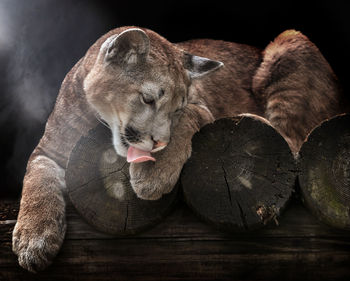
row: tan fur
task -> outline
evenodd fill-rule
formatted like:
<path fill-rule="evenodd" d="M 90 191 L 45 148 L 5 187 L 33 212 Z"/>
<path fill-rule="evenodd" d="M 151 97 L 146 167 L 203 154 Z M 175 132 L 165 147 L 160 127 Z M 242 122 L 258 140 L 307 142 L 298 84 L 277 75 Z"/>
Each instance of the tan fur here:
<path fill-rule="evenodd" d="M 146 29 L 141 32 L 130 33 L 125 38 L 120 35 L 131 27 L 114 29 L 99 39 L 67 75 L 63 83 L 53 111 L 47 122 L 45 133 L 30 159 L 24 181 L 20 212 L 13 236 L 13 249 L 18 256 L 20 265 L 31 271 L 40 270 L 49 264 L 60 248 L 65 234 L 64 172 L 71 150 L 80 137 L 99 122 L 98 118 L 102 118 L 116 133 L 125 134 L 125 126 L 130 123 L 143 133 L 135 144 L 144 149 L 151 149 L 153 137 L 169 143 L 166 148 L 154 154 L 157 161 L 130 165 L 131 184 L 137 195 L 145 199 L 157 199 L 172 189 L 178 179 L 182 167 L 191 154 L 191 138 L 202 126 L 219 118 L 249 113 L 265 116 L 286 138 L 295 153 L 300 146 L 300 142 L 315 124 L 337 112 L 338 89 L 334 85 L 331 69 L 313 44 L 298 33 L 291 32 L 280 37 L 266 49 L 265 56 L 256 48 L 234 43 L 204 39 L 172 44 L 158 34 Z M 307 119 L 307 114 L 301 110 L 293 113 L 293 105 L 285 101 L 279 102 L 275 92 L 291 85 L 299 90 L 298 99 L 302 100 L 301 104 L 310 103 L 312 121 L 299 122 L 292 135 L 288 135 L 288 130 L 296 127 L 287 120 L 291 116 L 302 116 Z M 220 68 L 215 64 L 216 71 L 201 77 L 200 72 L 190 76 L 191 61 L 186 61 L 185 52 L 223 62 L 224 66 Z M 144 94 L 155 96 L 161 87 L 165 97 L 156 101 L 152 113 L 142 101 Z M 319 92 L 312 90 L 312 96 L 305 95 L 305 87 L 309 87 L 307 76 L 313 81 L 313 89 L 327 88 L 328 94 L 318 103 Z M 304 51 L 315 54 L 311 56 L 317 60 L 317 74 L 313 73 L 314 69 L 307 66 Z M 282 72 L 290 63 L 299 65 L 299 71 L 290 76 Z M 117 136 L 114 141 L 117 152 L 125 157 L 126 152 Z M 281 63 L 279 67 L 273 68 L 279 57 L 288 57 L 287 64 Z M 275 75 L 280 75 L 276 85 L 270 79 Z M 319 80 L 318 75 L 328 80 L 326 84 Z M 132 42 L 130 49 L 126 48 L 128 40 Z M 119 58 L 116 50 L 125 56 Z M 293 102 L 293 94 L 287 93 Z M 336 104 L 329 108 L 330 101 Z M 198 65 L 193 71 L 202 69 Z M 151 121 L 141 122 L 144 118 Z M 117 42 L 114 49 L 112 42 Z M 286 115 L 282 114 L 287 107 Z M 181 111 L 175 114 L 176 108 Z"/>
<path fill-rule="evenodd" d="M 316 46 L 305 36 L 299 32 L 292 30 L 288 30 L 279 35 L 273 42 L 268 45 L 264 52 L 264 56 L 263 61 L 253 79 L 253 90 L 264 107 L 264 115 L 286 140 L 296 156 L 307 135 L 310 131 L 322 121 L 333 116 L 341 111 L 341 106 L 339 102 L 341 99 L 341 92 L 337 79 L 329 65 Z"/>

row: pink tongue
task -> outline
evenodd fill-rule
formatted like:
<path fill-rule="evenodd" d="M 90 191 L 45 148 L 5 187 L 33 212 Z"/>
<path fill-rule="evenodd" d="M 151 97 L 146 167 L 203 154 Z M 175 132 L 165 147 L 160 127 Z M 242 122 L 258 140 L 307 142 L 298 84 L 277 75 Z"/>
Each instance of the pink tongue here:
<path fill-rule="evenodd" d="M 132 163 L 130 162 L 137 163 L 148 161 L 156 161 L 156 159 L 152 157 L 151 156 L 150 152 L 141 150 L 137 148 L 130 146 L 129 146 L 127 154 L 127 162 Z"/>

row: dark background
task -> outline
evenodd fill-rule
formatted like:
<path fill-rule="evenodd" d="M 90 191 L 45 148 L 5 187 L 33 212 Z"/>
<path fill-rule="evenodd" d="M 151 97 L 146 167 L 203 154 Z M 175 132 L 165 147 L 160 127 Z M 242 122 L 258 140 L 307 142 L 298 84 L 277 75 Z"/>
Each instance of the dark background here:
<path fill-rule="evenodd" d="M 253 45 L 263 48 L 281 32 L 287 29 L 293 28 L 301 31 L 315 43 L 329 62 L 338 76 L 347 94 L 349 87 L 347 83 L 347 69 L 350 59 L 349 51 L 350 45 L 350 19 L 348 15 L 348 6 L 345 1 L 338 2 L 334 1 L 220 1 L 164 1 L 157 3 L 146 1 L 139 3 L 133 1 L 51 0 L 0 0 L 0 156 L 1 160 L 0 171 L 0 197 L 19 197 L 26 163 L 31 152 L 38 142 L 43 132 L 46 120 L 52 109 L 61 83 L 65 75 L 86 51 L 101 35 L 118 26 L 133 25 L 151 28 L 171 41 L 176 42 L 194 38 L 207 38 L 220 39 Z"/>

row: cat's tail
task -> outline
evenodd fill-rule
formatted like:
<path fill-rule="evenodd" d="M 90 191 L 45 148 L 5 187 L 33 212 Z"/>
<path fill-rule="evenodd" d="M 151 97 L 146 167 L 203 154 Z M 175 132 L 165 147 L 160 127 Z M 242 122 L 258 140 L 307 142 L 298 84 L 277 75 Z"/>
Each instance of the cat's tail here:
<path fill-rule="evenodd" d="M 342 95 L 338 80 L 330 66 L 319 50 L 306 36 L 299 32 L 294 30 L 287 30 L 281 34 L 272 42 L 264 50 L 262 62 L 257 71 L 253 79 L 253 92 L 260 101 L 263 106 L 265 116 L 287 141 L 293 153 L 297 153 L 310 131 L 322 121 L 335 115 L 341 112 L 340 100 Z"/>

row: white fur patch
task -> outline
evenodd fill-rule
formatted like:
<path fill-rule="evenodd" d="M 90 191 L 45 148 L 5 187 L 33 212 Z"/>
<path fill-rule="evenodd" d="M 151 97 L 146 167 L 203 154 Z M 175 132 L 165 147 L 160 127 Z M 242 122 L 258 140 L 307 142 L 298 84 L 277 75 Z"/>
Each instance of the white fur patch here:
<path fill-rule="evenodd" d="M 143 84 L 141 88 L 142 92 L 143 92 L 153 95 L 157 94 L 159 90 L 159 88 L 158 84 L 157 84 L 153 82 L 148 81 L 144 83 Z"/>
<path fill-rule="evenodd" d="M 127 155 L 127 151 L 126 147 L 122 144 L 120 136 L 119 126 L 116 122 L 112 122 L 114 123 L 110 124 L 110 128 L 112 133 L 112 140 L 113 146 L 117 154 L 123 157 L 126 157 Z"/>
<path fill-rule="evenodd" d="M 113 35 L 107 38 L 101 46 L 100 48 L 100 52 L 104 52 L 107 51 L 107 50 L 111 45 L 114 40 L 114 39 L 118 37 L 118 34 L 114 34 L 116 35 Z"/>
<path fill-rule="evenodd" d="M 199 104 L 198 106 L 208 112 L 209 115 L 211 120 L 214 121 L 215 119 L 213 115 L 209 109 L 204 105 L 203 104 Z"/>
<path fill-rule="evenodd" d="M 157 152 L 164 149 L 167 145 L 166 145 L 159 147 L 152 150 L 150 151 L 153 153 Z"/>
<path fill-rule="evenodd" d="M 138 57 L 137 53 L 133 50 L 130 50 L 126 55 L 126 63 L 129 64 L 136 64 L 137 62 Z"/>
<path fill-rule="evenodd" d="M 119 147 L 121 144 L 120 134 L 118 124 L 114 123 L 113 122 L 112 126 L 110 126 L 112 133 L 112 141 L 115 148 L 118 153 Z"/>

